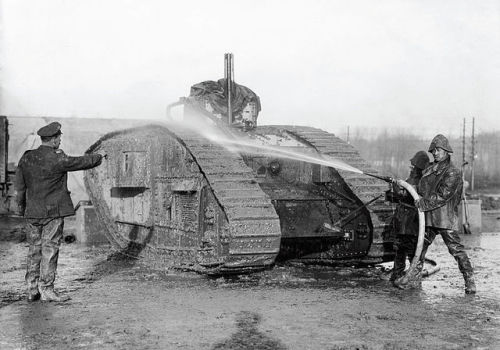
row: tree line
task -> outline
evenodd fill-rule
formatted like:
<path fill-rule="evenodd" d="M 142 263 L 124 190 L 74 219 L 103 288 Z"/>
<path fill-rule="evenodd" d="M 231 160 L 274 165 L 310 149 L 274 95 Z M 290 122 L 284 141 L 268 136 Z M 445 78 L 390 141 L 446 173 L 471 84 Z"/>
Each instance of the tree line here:
<path fill-rule="evenodd" d="M 376 137 L 368 138 L 364 137 L 362 132 L 355 132 L 348 141 L 359 151 L 361 156 L 384 174 L 395 176 L 401 178 L 406 178 L 409 173 L 410 158 L 418 151 L 422 150 L 427 151 L 432 139 L 421 137 L 405 131 L 391 132 L 385 130 L 378 133 Z M 465 153 L 463 149 L 464 141 L 461 137 L 448 138 L 453 149 L 452 160 L 457 167 L 462 167 L 466 181 L 471 181 L 472 163 L 474 168 L 474 189 L 484 189 L 494 187 L 500 187 L 500 165 L 499 161 L 500 149 L 500 131 L 482 132 L 475 136 L 474 149 L 475 156 L 472 162 L 472 146 L 470 137 L 465 138 Z M 465 161 L 469 163 L 463 166 L 465 154 Z M 430 160 L 432 160 L 432 155 L 428 153 Z"/>

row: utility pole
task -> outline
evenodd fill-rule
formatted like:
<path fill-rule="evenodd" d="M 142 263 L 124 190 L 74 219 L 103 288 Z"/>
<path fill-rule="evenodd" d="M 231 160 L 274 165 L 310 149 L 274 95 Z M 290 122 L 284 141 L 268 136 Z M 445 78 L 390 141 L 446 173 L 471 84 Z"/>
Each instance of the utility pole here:
<path fill-rule="evenodd" d="M 350 141 L 349 143 L 350 130 L 350 127 L 348 124 L 347 129 L 347 136 L 346 140 L 349 145 Z"/>
<path fill-rule="evenodd" d="M 472 127 L 471 146 L 471 162 L 470 160 L 471 168 L 471 191 L 474 191 L 474 170 L 475 150 L 475 119 L 473 116 L 472 121 Z"/>
<path fill-rule="evenodd" d="M 466 118 L 464 118 L 463 121 L 463 127 L 462 144 L 462 169 L 465 165 L 466 161 L 466 144 L 465 140 L 466 126 Z"/>

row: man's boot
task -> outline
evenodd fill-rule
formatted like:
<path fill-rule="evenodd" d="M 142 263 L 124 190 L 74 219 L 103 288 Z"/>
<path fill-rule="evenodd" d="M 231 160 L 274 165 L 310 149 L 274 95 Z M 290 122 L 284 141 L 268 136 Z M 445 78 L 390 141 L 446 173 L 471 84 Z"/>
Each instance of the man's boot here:
<path fill-rule="evenodd" d="M 474 274 L 472 265 L 465 251 L 461 254 L 456 254 L 455 259 L 457 260 L 458 264 L 460 270 L 463 275 L 465 283 L 465 294 L 476 294 L 476 287 L 474 278 Z"/>
<path fill-rule="evenodd" d="M 463 274 L 465 283 L 465 293 L 468 294 L 475 294 L 476 292 L 476 287 L 473 272 L 467 272 Z"/>
<path fill-rule="evenodd" d="M 29 289 L 28 292 L 27 298 L 28 302 L 33 302 L 39 300 L 41 296 L 38 290 L 39 289 Z"/>
<path fill-rule="evenodd" d="M 406 254 L 402 253 L 399 249 L 396 253 L 394 260 L 393 270 L 390 279 L 393 282 L 404 275 L 404 271 L 406 267 Z"/>
<path fill-rule="evenodd" d="M 55 292 L 53 288 L 40 288 L 41 301 L 45 301 L 52 302 L 50 301 L 58 302 L 62 302 L 70 300 L 70 297 L 66 296 L 61 296 L 56 292 Z"/>
<path fill-rule="evenodd" d="M 423 262 L 419 261 L 415 268 L 410 267 L 404 275 L 393 282 L 395 286 L 400 289 L 415 289 L 421 287 L 422 276 Z"/>
<path fill-rule="evenodd" d="M 36 301 L 40 299 L 40 294 L 38 286 L 38 277 L 32 278 L 28 278 L 31 277 L 28 273 L 26 276 L 28 282 L 27 293 L 27 300 L 28 302 L 32 302 Z"/>

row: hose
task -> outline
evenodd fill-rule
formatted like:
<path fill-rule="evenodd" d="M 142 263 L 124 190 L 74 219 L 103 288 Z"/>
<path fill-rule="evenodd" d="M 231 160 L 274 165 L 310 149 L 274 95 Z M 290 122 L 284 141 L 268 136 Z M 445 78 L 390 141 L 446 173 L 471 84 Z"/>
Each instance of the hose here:
<path fill-rule="evenodd" d="M 425 217 L 424 212 L 417 208 L 418 212 L 419 225 L 417 245 L 416 247 L 415 254 L 412 260 L 409 268 L 406 274 L 395 282 L 399 284 L 404 285 L 408 284 L 409 280 L 409 276 L 414 276 L 418 266 L 422 251 L 423 247 L 425 231 Z M 408 191 L 415 201 L 419 199 L 420 197 L 414 188 L 404 180 L 398 179 L 393 181 L 401 187 L 405 188 Z M 434 272 L 433 273 L 437 272 L 437 270 Z"/>
<path fill-rule="evenodd" d="M 410 266 L 410 269 L 415 269 L 417 264 L 420 259 L 420 256 L 422 252 L 425 232 L 425 217 L 424 212 L 417 208 L 418 212 L 419 223 L 419 227 L 417 245 L 415 252 L 415 254 Z M 421 198 L 420 197 L 414 188 L 409 184 L 405 181 L 400 179 L 396 179 L 396 184 L 404 188 L 408 191 L 415 201 Z"/>
<path fill-rule="evenodd" d="M 435 261 L 431 259 L 425 258 L 425 262 L 431 265 L 432 265 L 432 267 L 431 269 L 423 270 L 422 275 L 422 277 L 427 277 L 432 275 L 440 271 L 440 267 L 438 266 L 437 265 L 436 261 Z"/>
<path fill-rule="evenodd" d="M 410 276 L 416 275 L 417 267 L 418 266 L 423 247 L 425 232 L 425 217 L 424 212 L 417 208 L 418 212 L 419 225 L 418 236 L 417 244 L 414 257 L 406 274 L 395 281 L 396 284 L 403 285 L 407 285 L 410 280 Z M 363 174 L 380 179 L 389 183 L 395 183 L 408 191 L 416 202 L 420 197 L 414 188 L 409 184 L 405 181 L 400 179 L 394 179 L 390 177 L 373 174 L 364 172 L 366 173 Z M 433 263 L 434 267 L 433 269 L 427 272 L 426 276 L 432 275 L 440 270 L 440 269 L 435 262 L 429 259 L 425 259 L 428 261 Z"/>

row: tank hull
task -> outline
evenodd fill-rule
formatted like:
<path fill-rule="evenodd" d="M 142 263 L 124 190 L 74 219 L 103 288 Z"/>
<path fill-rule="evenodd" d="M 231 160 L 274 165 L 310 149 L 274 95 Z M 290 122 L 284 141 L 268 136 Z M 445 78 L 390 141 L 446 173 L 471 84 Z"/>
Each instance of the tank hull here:
<path fill-rule="evenodd" d="M 251 171 L 238 156 L 192 132 L 155 125 L 111 134 L 104 137 L 91 147 L 92 151 L 102 152 L 107 155 L 103 165 L 86 172 L 85 183 L 98 215 L 107 228 L 108 240 L 123 254 L 147 257 L 164 265 L 191 269 L 212 274 L 228 274 L 263 269 L 272 265 L 279 250 L 281 236 L 278 217 L 268 197 L 259 187 Z"/>
<path fill-rule="evenodd" d="M 385 202 L 383 194 L 387 189 L 387 184 L 383 181 L 361 174 L 315 164 L 304 164 L 291 160 L 283 160 L 282 176 L 269 176 L 258 178 L 261 187 L 272 199 L 280 218 L 282 237 L 281 248 L 279 258 L 285 260 L 290 258 L 317 263 L 376 263 L 392 260 L 394 253 L 392 247 L 394 238 L 391 223 L 394 208 Z M 259 139 L 270 139 L 293 140 L 304 147 L 280 145 L 280 147 L 298 150 L 316 157 L 323 157 L 340 161 L 364 172 L 377 173 L 360 155 L 354 147 L 332 134 L 320 129 L 310 127 L 277 125 L 257 127 L 252 133 Z M 341 222 L 343 236 L 341 239 L 321 230 L 319 226 L 324 223 Z M 261 159 L 260 163 L 274 161 L 272 157 L 265 160 Z"/>
<path fill-rule="evenodd" d="M 123 254 L 144 258 L 166 267 L 171 266 L 189 269 L 209 274 L 237 274 L 260 270 L 272 266 L 276 260 L 298 259 L 305 262 L 326 264 L 347 263 L 376 263 L 391 259 L 393 254 L 389 226 L 391 210 L 379 197 L 387 185 L 380 180 L 302 161 L 277 157 L 256 150 L 233 152 L 205 135 L 171 124 L 162 124 L 110 133 L 91 146 L 91 151 L 105 153 L 107 157 L 101 166 L 85 172 L 85 184 L 98 216 L 107 229 L 106 234 L 113 246 Z M 278 138 L 286 140 L 277 146 L 300 153 L 339 158 L 364 171 L 374 172 L 352 147 L 333 135 L 319 129 L 293 126 L 265 126 L 246 132 L 229 128 L 221 130 L 224 137 L 236 141 L 273 143 Z M 341 228 L 334 232 L 323 229 L 325 223 L 333 224 L 342 222 Z M 273 168 L 277 163 L 281 168 L 278 174 Z"/>

